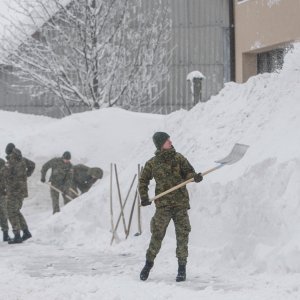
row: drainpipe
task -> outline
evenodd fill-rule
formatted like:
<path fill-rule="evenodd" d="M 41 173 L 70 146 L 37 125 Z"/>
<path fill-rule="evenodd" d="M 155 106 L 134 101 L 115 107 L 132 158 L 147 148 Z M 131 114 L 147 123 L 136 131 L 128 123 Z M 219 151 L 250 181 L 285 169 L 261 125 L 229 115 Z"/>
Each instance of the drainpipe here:
<path fill-rule="evenodd" d="M 235 81 L 235 30 L 234 11 L 234 5 L 235 0 L 229 0 L 229 15 L 230 33 L 230 77 L 231 81 Z"/>

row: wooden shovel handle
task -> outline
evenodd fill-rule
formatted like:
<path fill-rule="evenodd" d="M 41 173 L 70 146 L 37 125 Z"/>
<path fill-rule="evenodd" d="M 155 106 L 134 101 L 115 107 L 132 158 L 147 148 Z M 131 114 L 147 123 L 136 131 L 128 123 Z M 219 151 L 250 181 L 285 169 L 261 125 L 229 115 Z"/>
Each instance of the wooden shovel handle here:
<path fill-rule="evenodd" d="M 61 190 L 54 186 L 49 182 L 46 184 L 50 186 L 50 188 L 51 188 L 59 193 L 64 194 Z M 65 193 L 65 197 L 72 201 L 73 199 L 73 198 L 66 194 Z"/>
<path fill-rule="evenodd" d="M 189 183 L 194 181 L 194 178 L 192 178 L 175 186 L 157 195 L 153 198 L 149 200 L 150 202 L 155 200 L 165 195 L 182 187 Z"/>
<path fill-rule="evenodd" d="M 150 202 L 156 200 L 161 197 L 166 195 L 167 194 L 180 188 L 191 182 L 194 182 L 194 178 L 192 178 L 175 186 L 157 195 L 153 198 L 149 200 Z M 201 172 L 202 176 L 204 176 L 224 166 L 226 164 L 221 164 L 217 166 L 206 171 L 202 173 Z"/>

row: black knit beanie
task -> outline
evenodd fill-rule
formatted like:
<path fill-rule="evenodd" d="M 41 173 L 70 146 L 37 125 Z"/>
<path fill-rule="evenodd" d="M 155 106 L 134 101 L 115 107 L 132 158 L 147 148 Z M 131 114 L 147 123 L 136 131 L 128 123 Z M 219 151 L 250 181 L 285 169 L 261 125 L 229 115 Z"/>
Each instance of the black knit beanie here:
<path fill-rule="evenodd" d="M 66 160 L 70 160 L 71 158 L 71 153 L 69 151 L 65 151 L 62 156 L 62 158 Z"/>
<path fill-rule="evenodd" d="M 153 136 L 152 138 L 155 145 L 158 150 L 161 150 L 161 148 L 170 136 L 167 133 L 163 132 L 156 132 Z"/>
<path fill-rule="evenodd" d="M 6 147 L 5 151 L 7 155 L 11 154 L 14 149 L 15 149 L 15 145 L 12 143 L 8 143 Z"/>

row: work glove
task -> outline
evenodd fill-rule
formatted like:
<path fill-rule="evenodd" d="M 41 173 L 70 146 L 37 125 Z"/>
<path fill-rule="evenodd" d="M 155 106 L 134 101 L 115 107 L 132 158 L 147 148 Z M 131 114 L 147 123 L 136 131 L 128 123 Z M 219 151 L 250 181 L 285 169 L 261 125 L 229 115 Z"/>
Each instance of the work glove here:
<path fill-rule="evenodd" d="M 195 175 L 194 178 L 194 182 L 198 183 L 202 181 L 203 179 L 203 177 L 201 173 L 199 173 Z"/>
<path fill-rule="evenodd" d="M 45 177 L 42 177 L 41 180 L 42 183 L 45 183 L 46 179 L 45 181 Z"/>
<path fill-rule="evenodd" d="M 148 196 L 147 198 L 141 198 L 141 204 L 142 206 L 146 206 L 151 205 L 151 201 L 150 203 Z"/>

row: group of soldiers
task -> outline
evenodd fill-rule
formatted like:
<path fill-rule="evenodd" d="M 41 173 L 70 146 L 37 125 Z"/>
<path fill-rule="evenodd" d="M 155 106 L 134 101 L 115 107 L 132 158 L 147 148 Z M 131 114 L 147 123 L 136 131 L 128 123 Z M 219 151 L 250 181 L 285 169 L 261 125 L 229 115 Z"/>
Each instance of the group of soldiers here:
<path fill-rule="evenodd" d="M 102 169 L 97 167 L 91 168 L 86 166 L 82 164 L 75 165 L 73 166 L 71 162 L 71 154 L 69 151 L 65 151 L 61 157 L 57 157 L 50 160 L 43 165 L 41 171 L 41 182 L 46 183 L 46 174 L 49 169 L 52 171 L 49 179 L 50 193 L 52 201 L 53 213 L 54 214 L 60 211 L 59 202 L 59 195 L 62 194 L 63 200 L 65 205 L 73 199 L 77 197 L 82 193 L 86 193 L 97 180 L 103 178 L 103 173 Z"/>
<path fill-rule="evenodd" d="M 11 244 L 20 243 L 32 237 L 25 219 L 20 211 L 23 203 L 24 198 L 28 196 L 27 185 L 27 179 L 33 172 L 35 168 L 35 163 L 23 157 L 20 151 L 11 142 L 6 148 L 6 162 L 0 158 L 0 220 L 3 233 L 3 240 Z M 146 261 L 139 278 L 143 281 L 147 280 L 155 259 L 160 250 L 168 226 L 171 220 L 174 222 L 177 242 L 176 255 L 178 262 L 178 273 L 176 277 L 177 282 L 186 281 L 186 267 L 188 255 L 188 241 L 191 228 L 188 213 L 190 208 L 188 192 L 185 185 L 154 201 L 156 209 L 150 225 L 151 233 L 151 239 L 146 254 Z M 141 206 L 152 205 L 148 194 L 150 181 L 154 179 L 156 183 L 155 192 L 157 196 L 188 179 L 192 179 L 197 183 L 203 181 L 202 173 L 197 173 L 187 159 L 175 150 L 168 134 L 164 132 L 156 132 L 153 136 L 153 141 L 156 148 L 155 156 L 146 162 L 140 176 L 138 189 L 141 199 Z M 73 166 L 71 162 L 71 155 L 70 151 L 65 151 L 62 156 L 51 159 L 42 166 L 41 173 L 41 182 L 45 183 L 48 170 L 52 170 L 49 180 L 50 191 L 53 207 L 53 213 L 59 212 L 59 194 L 63 195 L 64 205 L 81 194 L 87 192 L 95 182 L 103 177 L 103 171 L 99 168 L 90 168 L 82 164 Z M 7 214 L 15 236 L 11 240 L 8 234 Z M 22 230 L 23 236 L 19 235 Z"/>
<path fill-rule="evenodd" d="M 28 197 L 27 178 L 31 176 L 35 169 L 35 163 L 27 158 L 23 157 L 21 151 L 15 147 L 14 143 L 9 143 L 6 147 L 6 161 L 0 158 L 0 225 L 3 232 L 3 241 L 6 241 L 10 244 L 20 243 L 32 237 L 25 219 L 21 212 L 24 198 Z M 50 193 L 52 201 L 53 214 L 60 211 L 59 200 L 59 195 L 63 195 L 64 204 L 66 204 L 83 193 L 87 192 L 96 181 L 102 178 L 103 174 L 102 169 L 97 167 L 93 168 L 88 167 L 82 164 L 72 165 L 71 160 L 71 152 L 65 151 L 62 156 L 51 159 L 42 166 L 41 175 L 41 182 L 46 183 L 46 172 L 51 168 L 51 174 L 49 179 Z M 8 220 L 10 223 L 14 234 L 14 238 L 10 238 L 8 231 L 9 231 Z"/>

